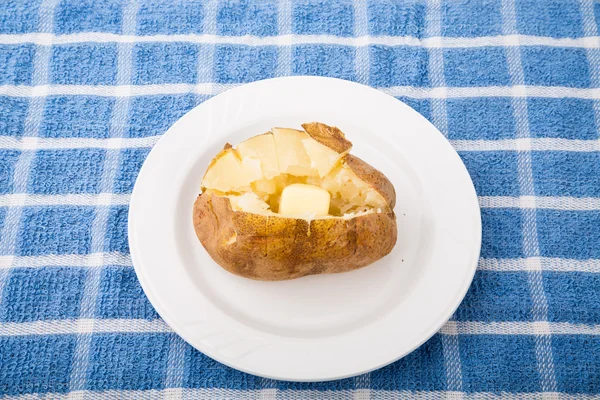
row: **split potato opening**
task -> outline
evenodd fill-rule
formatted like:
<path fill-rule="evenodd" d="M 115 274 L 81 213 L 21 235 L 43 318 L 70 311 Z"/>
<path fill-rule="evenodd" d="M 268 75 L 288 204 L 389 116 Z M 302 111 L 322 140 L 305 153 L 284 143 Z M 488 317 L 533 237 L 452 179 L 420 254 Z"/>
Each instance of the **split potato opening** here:
<path fill-rule="evenodd" d="M 349 218 L 359 213 L 379 212 L 390 207 L 385 198 L 374 188 L 357 176 L 348 163 L 348 155 L 352 145 L 338 129 L 321 124 L 304 124 L 305 131 L 285 128 L 274 128 L 270 132 L 250 138 L 235 147 L 227 144 L 211 163 L 202 181 L 203 191 L 211 191 L 220 196 L 225 196 L 230 199 L 233 210 L 285 217 L 309 219 L 339 217 Z"/>

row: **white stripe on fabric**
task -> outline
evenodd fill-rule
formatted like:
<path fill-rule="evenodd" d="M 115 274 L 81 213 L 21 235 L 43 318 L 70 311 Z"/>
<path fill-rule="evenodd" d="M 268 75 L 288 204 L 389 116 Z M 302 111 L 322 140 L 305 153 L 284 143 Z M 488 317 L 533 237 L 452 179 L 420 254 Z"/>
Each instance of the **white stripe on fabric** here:
<path fill-rule="evenodd" d="M 600 395 L 580 394 L 573 394 L 554 392 L 520 393 L 500 393 L 482 392 L 468 393 L 448 391 L 397 391 L 376 390 L 372 391 L 372 400 L 445 400 L 459 398 L 471 400 L 541 400 L 555 399 L 572 400 L 600 400 Z M 264 398 L 264 390 L 244 390 L 213 388 L 179 388 L 175 389 L 185 398 L 200 400 L 230 400 L 234 399 L 253 400 L 260 400 Z M 146 400 L 169 399 L 174 390 L 170 388 L 161 390 L 143 390 L 135 391 L 129 390 L 83 391 L 78 392 L 82 399 L 105 400 Z M 286 389 L 288 390 L 276 390 L 276 398 L 284 400 L 317 400 L 325 398 L 329 400 L 351 400 L 357 390 L 338 390 L 332 391 L 302 390 Z M 63 400 L 68 398 L 68 394 L 58 393 L 50 393 L 46 394 L 32 394 L 3 397 L 7 400 Z M 268 400 L 274 397 L 267 397 Z"/>
<path fill-rule="evenodd" d="M 0 269 L 15 268 L 66 267 L 76 267 L 89 268 L 100 267 L 109 265 L 131 267 L 133 265 L 129 254 L 113 253 L 96 253 L 84 255 L 77 255 L 73 254 L 65 255 L 21 256 L 0 256 Z M 582 260 L 544 257 L 535 257 L 536 263 L 540 264 L 543 271 L 570 272 L 600 273 L 600 259 L 594 259 Z M 521 271 L 528 271 L 530 262 L 527 258 L 511 259 L 500 259 L 480 258 L 478 269 L 502 272 Z"/>
<path fill-rule="evenodd" d="M 79 334 L 104 333 L 124 333 L 128 332 L 141 333 L 170 333 L 172 331 L 162 319 L 151 320 L 141 319 L 101 319 L 86 318 L 74 320 L 55 320 L 17 323 L 11 322 L 0 322 L 0 336 L 31 335 Z"/>
<path fill-rule="evenodd" d="M 368 46 L 357 46 L 354 50 L 354 65 L 356 80 L 359 83 L 369 85 L 370 81 L 370 52 Z M 369 30 L 368 21 L 368 0 L 353 0 L 354 12 L 354 35 L 357 37 L 368 37 Z"/>
<path fill-rule="evenodd" d="M 44 206 L 54 205 L 61 206 L 79 205 L 80 206 L 99 206 L 122 205 L 129 205 L 130 194 L 115 194 L 111 193 L 89 194 L 44 195 L 28 194 L 22 193 L 20 194 L 12 194 L 0 195 L 0 207 Z"/>
<path fill-rule="evenodd" d="M 12 173 L 12 191 L 16 193 L 26 193 L 31 169 L 31 165 L 35 157 L 36 143 L 42 123 L 45 105 L 45 95 L 30 100 L 26 117 L 24 122 L 23 135 L 32 147 L 16 147 L 20 152 Z M 22 207 L 11 204 L 6 213 L 2 229 L 0 233 L 0 255 L 12 255 L 16 253 L 22 215 Z M 31 80 L 32 84 L 44 87 L 49 81 L 49 69 L 52 47 L 48 46 L 39 49 L 35 52 L 33 63 L 33 72 Z M 54 12 L 59 0 L 43 0 L 39 6 L 38 15 L 38 28 L 39 32 L 51 33 L 54 29 Z M 10 268 L 0 269 L 0 295 L 2 294 L 5 283 L 10 272 Z"/>
<path fill-rule="evenodd" d="M 600 151 L 600 140 L 586 140 L 551 138 L 537 138 L 527 139 L 519 138 L 517 139 L 487 140 L 449 140 L 455 150 L 464 152 L 471 151 L 514 151 L 522 149 L 528 149 L 536 151 L 559 151 L 582 152 L 595 152 Z M 153 136 L 138 138 L 124 138 L 120 139 L 110 138 L 105 139 L 95 138 L 34 138 L 25 138 L 19 139 L 12 137 L 0 136 L 0 149 L 64 149 L 87 148 L 121 149 L 128 148 L 151 148 L 157 143 L 161 136 Z"/>
<path fill-rule="evenodd" d="M 276 400 L 278 391 L 276 388 L 270 388 L 266 389 L 260 389 L 259 393 L 258 395 L 260 400 Z"/>
<path fill-rule="evenodd" d="M 113 192 L 115 181 L 121 158 L 121 139 L 125 133 L 129 111 L 129 104 L 131 96 L 118 97 L 114 103 L 109 135 L 113 140 L 115 148 L 106 149 L 100 185 L 101 192 L 107 194 Z M 69 386 L 71 392 L 76 393 L 86 387 L 90 356 L 91 336 L 78 334 L 73 356 Z M 91 268 L 87 269 L 79 312 L 79 316 L 83 321 L 92 319 L 95 315 L 101 277 L 102 268 Z M 103 255 L 105 250 L 107 225 L 111 209 L 102 202 L 102 198 L 98 196 L 98 202 L 95 206 L 95 215 L 91 228 L 91 248 L 92 252 L 100 255 L 99 263 L 104 264 Z M 133 43 L 119 43 L 117 47 L 117 71 L 116 84 L 125 87 L 130 84 L 132 72 L 132 59 Z M 122 17 L 122 31 L 126 34 L 135 34 L 138 5 L 135 0 L 128 0 L 123 8 Z M 87 326 L 79 324 L 77 328 L 77 333 L 87 333 Z M 108 204 L 112 204 L 112 194 L 109 195 Z M 94 324 L 90 324 L 91 329 L 94 330 Z"/>
<path fill-rule="evenodd" d="M 583 32 L 585 36 L 589 36 L 588 40 L 592 43 L 592 47 L 588 48 L 586 46 L 586 52 L 590 73 L 590 82 L 591 86 L 596 88 L 600 87 L 600 37 L 598 37 L 598 28 L 595 16 L 595 4 L 598 4 L 592 0 L 580 0 L 580 5 L 583 27 Z M 594 115 L 596 131 L 600 139 L 600 101 L 596 99 L 593 103 Z"/>
<path fill-rule="evenodd" d="M 462 398 L 462 367 L 460 351 L 460 346 L 457 334 L 447 334 L 441 336 L 442 347 L 444 358 L 446 376 L 448 389 L 458 394 L 455 398 Z M 452 330 L 452 325 L 447 325 L 453 321 L 449 321 L 445 326 L 448 326 L 447 330 Z"/>
<path fill-rule="evenodd" d="M 0 149 L 50 149 L 66 149 L 89 148 L 118 149 L 129 148 L 148 148 L 152 147 L 157 143 L 161 136 L 154 136 L 138 138 L 121 138 L 123 139 L 113 138 L 102 139 L 94 138 L 27 138 L 17 139 L 13 137 L 0 136 Z"/>
<path fill-rule="evenodd" d="M 172 335 L 170 338 L 170 342 L 167 359 L 167 364 L 164 388 L 171 388 L 175 390 L 182 387 L 185 374 L 185 353 L 187 348 L 187 344 L 182 338 L 177 335 Z M 170 394 L 172 395 L 168 399 L 179 399 L 183 398 L 182 393 L 176 391 Z"/>
<path fill-rule="evenodd" d="M 600 151 L 600 140 L 583 140 L 552 138 L 519 138 L 515 139 L 495 140 L 449 140 L 456 151 L 512 151 L 528 149 L 534 151 L 558 151 L 581 152 L 595 152 Z"/>
<path fill-rule="evenodd" d="M 580 0 L 580 5 L 582 20 L 583 31 L 587 44 L 586 46 L 588 62 L 590 70 L 590 78 L 592 87 L 600 87 L 600 36 L 598 36 L 598 28 L 595 17 L 595 4 L 598 4 L 592 0 Z"/>
<path fill-rule="evenodd" d="M 518 197 L 492 196 L 478 196 L 479 203 L 482 208 L 511 208 L 534 209 L 549 209 L 562 210 L 585 211 L 595 211 L 600 210 L 600 198 L 585 198 L 563 197 L 524 196 Z"/>
<path fill-rule="evenodd" d="M 457 335 L 538 335 L 541 330 L 546 335 L 587 335 L 596 336 L 600 335 L 600 325 L 575 324 L 564 322 L 548 322 L 544 321 L 526 322 L 482 322 L 460 321 L 448 321 L 442 328 L 440 332 L 444 335 L 456 336 Z"/>
<path fill-rule="evenodd" d="M 200 93 L 200 91 L 187 91 L 183 93 L 195 93 L 195 94 L 214 93 L 218 91 L 217 86 L 214 82 L 214 67 L 217 26 L 216 20 L 217 16 L 218 1 L 214 0 L 210 0 L 203 9 L 205 13 L 202 23 L 202 28 L 204 32 L 208 32 L 211 40 L 198 46 L 198 52 L 196 86 L 198 88 L 202 87 L 204 93 Z"/>
<path fill-rule="evenodd" d="M 478 265 L 478 270 L 486 271 L 507 272 L 529 271 L 530 265 L 540 265 L 542 271 L 555 272 L 568 272 L 591 273 L 600 273 L 600 259 L 595 259 L 581 260 L 545 257 L 534 257 L 532 262 L 529 258 L 509 259 L 503 259 L 481 258 Z"/>
<path fill-rule="evenodd" d="M 277 18 L 278 28 L 278 36 L 283 44 L 277 47 L 277 71 L 276 76 L 287 76 L 292 75 L 293 67 L 293 57 L 291 45 L 293 41 L 292 28 L 293 30 L 292 3 L 288 0 L 278 0 L 278 14 Z M 220 36 L 217 40 L 221 40 Z"/>
<path fill-rule="evenodd" d="M 443 53 L 442 48 L 429 48 L 428 69 L 429 82 L 438 92 L 438 96 L 432 99 L 431 105 L 432 123 L 447 137 L 447 122 L 446 101 L 447 97 L 445 89 L 445 77 Z M 440 0 L 433 0 L 428 2 L 426 20 L 426 31 L 432 36 L 438 36 L 441 32 L 441 7 Z"/>
<path fill-rule="evenodd" d="M 52 95 L 94 95 L 99 96 L 122 97 L 179 94 L 186 94 L 190 93 L 210 95 L 216 94 L 239 85 L 235 84 L 223 85 L 204 82 L 205 83 L 189 84 L 180 83 L 170 84 L 130 85 L 45 85 L 34 86 L 14 85 L 0 85 L 0 95 L 4 95 L 20 97 L 36 97 Z"/>
<path fill-rule="evenodd" d="M 11 256 L 13 255 L 0 256 L 0 269 L 5 269 L 13 267 L 33 268 L 58 266 L 59 267 L 84 267 L 88 268 L 101 267 L 106 265 L 121 266 L 125 266 L 132 267 L 132 263 L 130 255 L 116 252 L 100 252 L 83 255 L 74 254 L 58 255 L 26 256 Z"/>
<path fill-rule="evenodd" d="M 428 72 L 429 82 L 432 86 L 440 91 L 440 96 L 431 100 L 431 112 L 432 122 L 446 137 L 448 134 L 448 124 L 446 104 L 446 92 L 441 89 L 445 87 L 444 55 L 443 50 L 440 46 L 434 46 L 428 49 Z M 446 388 L 461 395 L 463 386 L 462 379 L 462 369 L 459 344 L 457 337 L 446 335 L 441 338 L 444 360 L 444 365 L 447 384 Z M 429 37 L 439 37 L 442 32 L 441 23 L 442 17 L 441 0 L 431 0 L 427 2 L 426 15 L 426 31 Z M 457 398 L 463 397 L 458 394 Z"/>
<path fill-rule="evenodd" d="M 546 324 L 548 316 L 548 307 L 542 280 L 542 269 L 539 260 L 539 246 L 537 233 L 536 206 L 522 209 L 523 228 L 523 251 L 527 258 L 527 264 L 529 268 L 527 275 L 529 288 L 532 300 L 532 310 L 533 318 L 539 326 Z M 517 150 L 517 170 L 521 196 L 535 196 L 534 181 L 532 166 L 532 156 L 530 140 L 530 133 L 526 97 L 528 91 L 524 90 L 523 96 L 514 96 L 511 100 L 515 122 L 517 137 L 525 142 L 525 146 Z M 547 392 L 555 392 L 557 389 L 551 340 L 548 332 L 544 329 L 534 329 L 535 337 L 535 350 L 541 389 Z M 519 47 L 505 47 L 511 85 L 516 86 L 525 84 L 524 72 Z M 517 32 L 516 25 L 516 13 L 514 0 L 502 0 L 501 12 L 503 20 L 503 35 L 509 35 Z M 515 94 L 520 93 L 515 90 Z"/>
<path fill-rule="evenodd" d="M 371 373 L 367 373 L 358 376 L 354 378 L 355 385 L 355 389 L 352 399 L 355 400 L 368 400 L 372 398 L 371 381 Z"/>
<path fill-rule="evenodd" d="M 57 320 L 52 320 L 28 322 L 0 322 L 0 336 L 33 335 L 82 334 L 111 333 L 172 333 L 171 328 L 161 319 L 152 320 L 140 319 L 97 319 Z M 535 335 L 541 330 L 553 335 L 581 335 L 600 336 L 600 325 L 579 324 L 564 322 L 531 321 L 513 322 L 449 321 L 441 328 L 440 333 L 446 336 L 469 335 Z M 177 337 L 181 343 L 175 346 L 178 348 L 176 356 L 182 356 L 185 342 Z M 363 389 L 362 385 L 358 388 Z"/>
<path fill-rule="evenodd" d="M 0 95 L 18 97 L 42 97 L 52 95 L 91 95 L 111 97 L 147 96 L 154 95 L 188 94 L 215 95 L 227 90 L 242 85 L 240 84 L 224 84 L 202 83 L 195 84 L 176 83 L 172 84 L 124 85 L 35 85 L 31 86 L 21 85 L 0 85 Z M 405 97 L 423 99 L 435 99 L 481 97 L 531 97 L 600 99 L 600 88 L 577 88 L 558 86 L 540 86 L 516 85 L 512 86 L 453 87 L 422 87 L 408 86 L 378 87 L 377 89 L 395 97 Z"/>
<path fill-rule="evenodd" d="M 393 96 L 398 97 L 402 96 L 406 97 L 427 99 L 430 98 L 457 98 L 480 97 L 535 97 L 558 98 L 571 98 L 594 99 L 600 98 L 600 88 L 574 88 L 559 86 L 535 86 L 520 84 L 514 84 L 510 86 L 492 86 L 470 87 L 435 87 L 431 88 L 404 86 L 399 86 L 384 88 L 376 88 L 382 91 Z"/>
<path fill-rule="evenodd" d="M 260 37 L 247 35 L 241 36 L 221 36 L 214 34 L 198 34 L 146 35 L 142 36 L 96 32 L 89 32 L 60 35 L 48 33 L 0 34 L 0 44 L 5 45 L 30 43 L 47 47 L 50 43 L 59 44 L 90 43 L 175 43 L 214 44 L 260 46 L 286 46 L 304 44 L 326 44 L 359 47 L 372 45 L 395 46 L 414 46 L 428 48 L 453 48 L 539 46 L 575 48 L 600 48 L 600 37 L 595 36 L 576 38 L 557 38 L 541 36 L 520 35 L 514 34 L 483 37 L 449 37 L 437 36 L 422 38 L 407 36 L 378 36 L 362 35 L 354 37 L 343 37 L 328 35 L 301 35 L 291 34 L 291 30 L 284 30 L 285 34 L 274 36 Z"/>

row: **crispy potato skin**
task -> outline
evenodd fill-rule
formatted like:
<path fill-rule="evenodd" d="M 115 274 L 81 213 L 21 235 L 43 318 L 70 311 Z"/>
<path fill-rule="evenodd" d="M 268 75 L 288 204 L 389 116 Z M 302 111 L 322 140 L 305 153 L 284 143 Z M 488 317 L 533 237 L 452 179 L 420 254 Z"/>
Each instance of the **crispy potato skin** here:
<path fill-rule="evenodd" d="M 395 190 L 392 184 L 385 175 L 364 161 L 357 157 L 350 154 L 345 156 L 343 161 L 348 165 L 357 176 L 360 179 L 368 184 L 374 189 L 381 194 L 391 209 L 395 208 L 396 196 Z"/>
<path fill-rule="evenodd" d="M 329 126 L 325 124 L 317 122 L 307 123 L 301 125 L 307 133 L 315 140 L 324 145 L 341 154 L 348 151 L 352 148 L 352 143 L 346 139 L 344 133 L 336 127 Z"/>
<path fill-rule="evenodd" d="M 195 202 L 193 210 L 193 220 L 195 231 L 200 241 L 214 261 L 227 270 L 237 275 L 258 280 L 272 281 L 292 279 L 315 274 L 344 272 L 360 268 L 370 264 L 388 254 L 394 246 L 397 238 L 396 220 L 393 211 L 369 214 L 350 219 L 337 218 L 314 220 L 309 223 L 305 220 L 262 215 L 232 210 L 229 199 L 209 192 L 200 195 Z"/>

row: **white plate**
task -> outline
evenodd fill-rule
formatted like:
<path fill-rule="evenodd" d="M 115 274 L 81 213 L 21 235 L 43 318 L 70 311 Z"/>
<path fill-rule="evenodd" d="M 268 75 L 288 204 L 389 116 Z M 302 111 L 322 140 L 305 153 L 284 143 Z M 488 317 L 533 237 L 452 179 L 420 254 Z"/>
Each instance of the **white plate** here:
<path fill-rule="evenodd" d="M 169 326 L 195 348 L 228 366 L 263 377 L 296 381 L 321 381 L 353 376 L 384 366 L 413 351 L 430 337 L 447 321 L 464 297 L 475 272 L 481 241 L 480 213 L 476 193 L 467 171 L 457 154 L 439 131 L 422 116 L 400 101 L 369 87 L 337 79 L 310 77 L 292 77 L 260 81 L 235 88 L 204 102 L 177 121 L 159 141 L 150 153 L 140 172 L 131 199 L 129 218 L 129 241 L 134 267 L 146 295 Z M 383 172 L 394 184 L 397 194 L 398 241 L 391 254 L 370 266 L 349 273 L 315 276 L 280 282 L 259 282 L 231 275 L 214 263 L 195 236 L 192 221 L 192 206 L 199 193 L 200 181 L 211 158 L 228 142 L 234 144 L 276 126 L 295 127 L 311 120 L 339 126 L 354 144 L 352 152 Z"/>

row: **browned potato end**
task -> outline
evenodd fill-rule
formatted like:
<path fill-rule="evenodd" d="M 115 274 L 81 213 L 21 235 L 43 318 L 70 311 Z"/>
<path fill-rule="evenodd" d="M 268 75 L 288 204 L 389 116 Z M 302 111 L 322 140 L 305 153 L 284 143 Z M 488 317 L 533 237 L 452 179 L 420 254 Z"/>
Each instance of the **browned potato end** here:
<path fill-rule="evenodd" d="M 313 139 L 339 153 L 344 153 L 348 151 L 352 148 L 352 143 L 346 139 L 344 133 L 336 127 L 329 126 L 325 124 L 317 122 L 312 122 L 303 124 L 301 125 L 304 129 Z"/>

